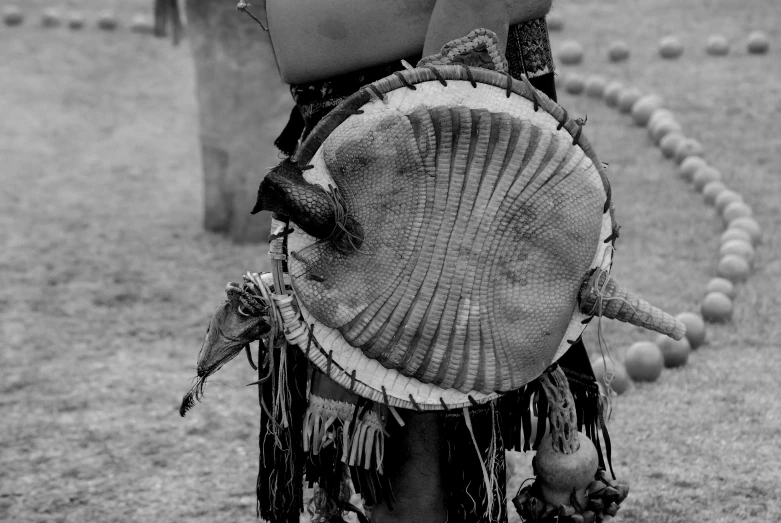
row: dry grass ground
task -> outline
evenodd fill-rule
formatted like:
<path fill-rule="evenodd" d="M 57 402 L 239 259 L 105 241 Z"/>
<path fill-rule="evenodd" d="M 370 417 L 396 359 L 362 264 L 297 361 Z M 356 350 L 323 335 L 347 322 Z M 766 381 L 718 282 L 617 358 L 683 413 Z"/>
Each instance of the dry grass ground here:
<path fill-rule="evenodd" d="M 211 309 L 221 300 L 224 284 L 248 269 L 265 269 L 265 246 L 237 246 L 201 230 L 201 197 L 192 65 L 187 49 L 128 32 L 45 30 L 32 18 L 21 28 L 0 28 L 0 470 L 0 521 L 254 521 L 254 487 L 257 453 L 255 395 L 241 386 L 254 378 L 250 368 L 238 360 L 221 371 L 207 391 L 206 401 L 183 420 L 175 411 L 194 374 L 194 362 Z M 753 277 L 740 291 L 733 323 L 710 327 L 708 345 L 695 352 L 686 368 L 665 372 L 657 383 L 639 386 L 617 399 L 611 429 L 617 473 L 634 485 L 618 520 L 628 522 L 766 522 L 781 519 L 781 387 L 780 206 L 781 184 L 781 59 L 781 17 L 774 0 L 701 2 L 592 0 L 557 4 L 568 26 L 552 36 L 555 44 L 570 38 L 583 42 L 588 54 L 580 69 L 617 78 L 664 97 L 689 132 L 705 144 L 708 160 L 722 171 L 728 184 L 743 193 L 765 232 Z M 721 222 L 648 142 L 645 132 L 597 101 L 561 96 L 561 103 L 572 113 L 590 115 L 586 132 L 609 169 L 622 234 L 614 268 L 619 279 L 669 311 L 696 310 L 705 283 L 714 273 Z M 727 58 L 709 58 L 702 51 L 708 35 L 719 31 L 738 44 L 752 28 L 767 30 L 774 44 L 768 57 L 748 57 L 739 44 Z M 605 322 L 605 335 L 618 354 L 633 341 L 652 338 L 649 332 Z M 663 62 L 654 54 L 657 40 L 666 33 L 678 33 L 688 47 L 679 61 Z M 612 39 L 627 40 L 634 54 L 626 65 L 607 66 L 604 52 Z M 114 4 L 124 21 L 149 3 L 145 0 Z M 69 0 L 63 6 L 104 8 L 105 2 Z M 41 0 L 24 2 L 29 15 L 45 5 Z"/>

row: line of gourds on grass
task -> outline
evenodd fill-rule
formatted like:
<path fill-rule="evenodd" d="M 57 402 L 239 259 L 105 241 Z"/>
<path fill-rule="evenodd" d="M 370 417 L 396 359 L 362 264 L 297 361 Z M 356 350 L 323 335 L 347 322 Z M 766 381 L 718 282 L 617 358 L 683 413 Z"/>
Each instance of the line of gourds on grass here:
<path fill-rule="evenodd" d="M 664 107 L 661 97 L 651 94 L 644 95 L 639 89 L 615 81 L 609 82 L 598 74 L 585 78 L 575 72 L 558 79 L 566 92 L 575 95 L 583 93 L 590 97 L 604 100 L 606 105 L 630 116 L 636 125 L 646 127 L 653 143 L 659 147 L 664 157 L 676 162 L 681 179 L 692 184 L 694 189 L 703 194 L 705 203 L 715 208 L 725 227 L 720 242 L 717 275 L 707 283 L 701 305 L 701 314 L 683 312 L 677 316 L 687 327 L 686 337 L 679 341 L 661 335 L 654 341 L 642 341 L 629 346 L 623 364 L 612 358 L 597 357 L 591 364 L 600 383 L 604 387 L 606 374 L 612 389 L 619 394 L 628 389 L 631 381 L 656 381 L 664 368 L 683 366 L 687 362 L 690 351 L 702 345 L 706 339 L 705 322 L 723 322 L 731 319 L 734 299 L 737 293 L 736 285 L 744 283 L 750 275 L 755 258 L 755 247 L 761 242 L 761 229 L 753 216 L 753 212 L 740 193 L 727 187 L 722 180 L 721 172 L 703 159 L 704 147 L 699 141 L 686 135 L 672 112 Z"/>
<path fill-rule="evenodd" d="M 70 12 L 66 14 L 55 8 L 46 8 L 40 14 L 40 25 L 46 28 L 55 28 L 65 25 L 72 30 L 82 30 L 86 25 L 86 18 L 79 12 Z M 100 30 L 111 31 L 118 29 L 120 25 L 118 18 L 114 12 L 109 10 L 104 10 L 96 14 L 95 24 Z M 3 8 L 2 13 L 2 18 L 5 25 L 10 27 L 21 26 L 25 21 L 25 14 L 19 7 L 11 5 Z M 142 14 L 136 14 L 131 18 L 129 27 L 132 32 L 144 34 L 152 34 L 155 30 L 150 18 Z"/>
<path fill-rule="evenodd" d="M 582 44 L 569 39 L 561 44 L 557 57 L 560 63 L 564 65 L 577 65 L 582 61 L 584 54 Z M 676 35 L 667 35 L 660 39 L 657 49 L 659 56 L 664 59 L 678 59 L 684 52 L 684 45 Z M 770 42 L 768 37 L 764 32 L 756 30 L 748 34 L 745 41 L 746 52 L 759 55 L 768 53 Z M 712 56 L 724 56 L 730 53 L 730 40 L 723 35 L 715 34 L 709 36 L 705 44 L 705 53 Z M 619 40 L 609 43 L 607 51 L 607 57 L 610 62 L 616 63 L 628 60 L 630 56 L 630 48 L 626 42 Z M 564 31 L 565 25 L 563 17 L 558 12 L 552 12 L 546 18 L 548 30 L 552 32 Z"/>

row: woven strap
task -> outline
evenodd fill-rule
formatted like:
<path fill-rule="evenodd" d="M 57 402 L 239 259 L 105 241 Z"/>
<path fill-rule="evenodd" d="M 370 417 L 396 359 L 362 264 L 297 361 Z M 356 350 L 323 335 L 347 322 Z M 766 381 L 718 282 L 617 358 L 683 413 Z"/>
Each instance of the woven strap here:
<path fill-rule="evenodd" d="M 504 73 L 508 72 L 509 68 L 508 63 L 499 46 L 498 38 L 494 32 L 489 30 L 480 28 L 472 31 L 466 36 L 449 42 L 442 47 L 440 53 L 422 58 L 416 66 L 423 67 L 437 65 L 461 64 L 472 67 L 481 67 Z"/>

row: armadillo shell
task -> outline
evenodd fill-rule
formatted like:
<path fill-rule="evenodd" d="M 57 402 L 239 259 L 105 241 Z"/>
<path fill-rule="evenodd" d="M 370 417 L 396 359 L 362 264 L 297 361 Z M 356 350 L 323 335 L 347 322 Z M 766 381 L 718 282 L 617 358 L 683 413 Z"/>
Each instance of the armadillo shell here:
<path fill-rule="evenodd" d="M 340 332 L 345 341 L 385 367 L 441 388 L 488 393 L 517 388 L 538 376 L 553 360 L 576 310 L 578 290 L 599 249 L 608 194 L 598 168 L 568 132 L 509 114 L 457 105 L 418 107 L 410 111 L 386 109 L 349 117 L 331 130 L 317 152 L 319 170 L 325 169 L 343 197 L 351 217 L 364 228 L 363 245 L 357 252 L 344 251 L 327 240 L 312 243 L 291 254 L 289 269 L 298 298 L 318 321 Z"/>

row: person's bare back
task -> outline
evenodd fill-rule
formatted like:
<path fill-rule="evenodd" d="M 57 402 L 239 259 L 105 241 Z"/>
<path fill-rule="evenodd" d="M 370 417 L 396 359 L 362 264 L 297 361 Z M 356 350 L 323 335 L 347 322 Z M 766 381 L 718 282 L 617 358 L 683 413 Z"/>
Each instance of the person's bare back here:
<path fill-rule="evenodd" d="M 515 24 L 545 16 L 550 8 L 551 0 L 375 0 L 266 0 L 266 12 L 271 38 L 281 78 L 287 84 L 307 83 L 408 57 L 437 51 L 447 41 L 464 35 L 479 26 L 494 30 L 504 44 L 508 24 Z"/>

